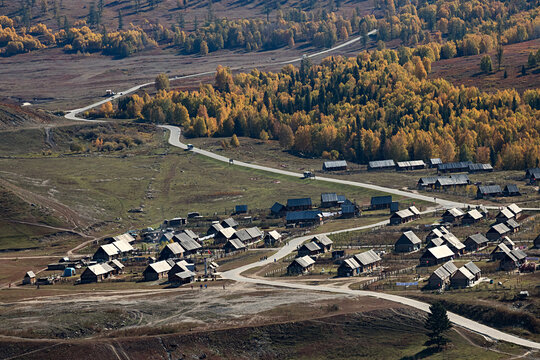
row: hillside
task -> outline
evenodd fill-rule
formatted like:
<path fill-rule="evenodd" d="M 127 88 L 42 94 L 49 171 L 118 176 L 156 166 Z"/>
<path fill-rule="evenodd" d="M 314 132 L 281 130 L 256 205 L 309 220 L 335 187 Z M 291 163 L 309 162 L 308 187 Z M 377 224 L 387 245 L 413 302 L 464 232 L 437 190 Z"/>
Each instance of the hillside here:
<path fill-rule="evenodd" d="M 20 128 L 37 127 L 41 127 L 47 125 L 56 124 L 64 122 L 62 119 L 44 111 L 28 106 L 23 107 L 12 102 L 0 102 L 0 130 L 11 130 Z"/>

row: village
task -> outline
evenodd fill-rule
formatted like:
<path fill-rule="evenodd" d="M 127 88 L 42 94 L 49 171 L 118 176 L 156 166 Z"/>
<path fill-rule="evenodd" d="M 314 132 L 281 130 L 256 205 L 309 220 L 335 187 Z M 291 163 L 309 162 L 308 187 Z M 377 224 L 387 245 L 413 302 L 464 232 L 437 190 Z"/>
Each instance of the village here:
<path fill-rule="evenodd" d="M 251 214 L 247 205 L 235 205 L 233 213 L 228 217 L 208 219 L 196 212 L 188 212 L 186 216 L 166 220 L 157 228 L 134 230 L 95 242 L 90 248 L 95 250 L 92 255 L 65 257 L 49 265 L 43 273 L 26 272 L 21 284 L 34 286 L 53 285 L 57 282 L 79 284 L 110 282 L 132 282 L 157 284 L 162 287 L 197 286 L 221 280 L 221 265 L 228 262 L 233 264 L 260 250 L 272 251 L 298 236 L 308 236 L 292 255 L 259 269 L 254 276 L 312 279 L 323 281 L 338 279 L 342 281 L 355 280 L 351 287 L 396 291 L 413 288 L 425 292 L 441 292 L 478 286 L 505 286 L 498 279 L 500 274 L 518 277 L 538 270 L 538 257 L 540 253 L 540 235 L 534 225 L 536 213 L 524 211 L 515 203 L 494 209 L 483 206 L 445 209 L 413 205 L 400 209 L 400 201 L 394 201 L 391 195 L 373 196 L 369 204 L 359 204 L 338 193 L 322 193 L 317 204 L 310 198 L 291 198 L 281 202 L 277 201 L 263 214 Z M 385 224 L 357 234 L 353 232 L 319 233 L 317 229 L 323 224 L 365 218 L 374 215 L 387 218 Z M 467 175 L 458 174 L 447 177 L 420 178 L 418 188 L 444 189 L 450 184 L 455 187 L 461 182 L 468 183 Z M 511 197 L 518 191 L 516 185 L 510 184 L 503 190 L 491 191 L 492 186 L 478 185 L 478 198 L 497 196 Z M 437 172 L 471 170 L 476 164 L 437 164 L 437 158 L 430 165 L 438 168 Z M 369 165 L 374 169 L 381 166 L 399 170 L 403 167 L 409 171 L 426 164 L 416 162 L 394 165 L 378 163 Z M 348 165 L 343 161 L 324 162 L 323 171 L 344 171 Z M 538 177 L 538 169 L 528 169 L 525 175 L 526 182 L 533 183 Z M 483 166 L 481 171 L 493 171 Z M 268 227 L 269 218 L 274 226 Z"/>

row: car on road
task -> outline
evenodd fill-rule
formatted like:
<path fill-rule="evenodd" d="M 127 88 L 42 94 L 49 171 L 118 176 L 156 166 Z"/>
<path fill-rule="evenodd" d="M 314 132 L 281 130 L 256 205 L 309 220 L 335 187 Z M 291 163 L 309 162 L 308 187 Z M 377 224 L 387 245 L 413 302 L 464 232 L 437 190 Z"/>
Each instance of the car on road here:
<path fill-rule="evenodd" d="M 187 149 L 185 150 L 193 150 L 194 147 L 193 144 L 187 144 Z"/>

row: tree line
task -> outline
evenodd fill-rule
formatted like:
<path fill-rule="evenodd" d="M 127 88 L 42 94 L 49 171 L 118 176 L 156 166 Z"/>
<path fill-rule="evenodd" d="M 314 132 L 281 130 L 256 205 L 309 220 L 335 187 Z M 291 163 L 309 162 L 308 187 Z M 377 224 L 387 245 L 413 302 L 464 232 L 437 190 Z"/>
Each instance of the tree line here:
<path fill-rule="evenodd" d="M 288 64 L 278 73 L 254 71 L 233 76 L 227 68 L 218 67 L 214 85 L 203 84 L 198 91 L 174 91 L 160 90 L 156 96 L 135 95 L 120 100 L 113 116 L 128 118 L 139 118 L 148 122 L 178 124 L 185 127 L 187 136 L 244 136 L 279 140 L 283 148 L 300 154 L 352 160 L 360 163 L 387 158 L 398 160 L 441 158 L 446 162 L 471 160 L 510 169 L 521 169 L 527 166 L 537 166 L 540 160 L 540 89 L 527 90 L 522 97 L 516 90 L 505 90 L 490 94 L 473 87 L 455 86 L 442 79 L 427 79 L 431 64 L 429 51 L 405 48 L 400 51 L 388 50 L 361 53 L 355 58 L 331 57 L 315 66 L 306 58 L 298 68 Z"/>

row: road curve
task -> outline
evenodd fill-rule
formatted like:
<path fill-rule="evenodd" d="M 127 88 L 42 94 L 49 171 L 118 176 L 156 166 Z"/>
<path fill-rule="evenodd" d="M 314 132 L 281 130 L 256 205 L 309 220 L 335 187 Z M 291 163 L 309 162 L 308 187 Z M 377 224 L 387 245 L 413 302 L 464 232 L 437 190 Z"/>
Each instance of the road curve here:
<path fill-rule="evenodd" d="M 242 273 L 250 269 L 269 264 L 285 257 L 297 249 L 299 245 L 313 237 L 313 235 L 296 238 L 291 240 L 286 244 L 275 254 L 271 256 L 266 260 L 260 261 L 250 264 L 228 271 L 222 273 L 223 278 L 241 282 L 303 290 L 318 291 L 345 294 L 357 296 L 369 296 L 403 304 L 420 310 L 428 313 L 430 304 L 400 296 L 378 292 L 340 288 L 322 285 L 311 285 L 288 282 L 284 281 L 268 280 L 243 276 Z M 511 335 L 448 311 L 449 318 L 452 323 L 492 339 L 503 341 L 530 348 L 540 350 L 540 343 L 535 342 Z M 388 224 L 388 220 L 380 223 L 335 232 L 325 233 L 325 235 L 329 235 L 344 232 L 371 228 Z"/>
<path fill-rule="evenodd" d="M 388 188 L 376 185 L 352 181 L 317 176 L 314 180 L 353 186 L 360 187 L 392 194 L 421 200 L 433 203 L 435 198 L 419 194 L 417 194 L 396 189 Z M 233 166 L 239 166 L 294 177 L 299 178 L 303 176 L 302 174 L 290 171 L 253 164 L 235 160 Z M 160 125 L 159 127 L 169 130 L 170 132 L 168 143 L 178 148 L 187 149 L 187 145 L 180 141 L 181 130 L 179 127 L 168 125 Z M 215 153 L 194 147 L 191 151 L 198 154 L 220 161 L 229 163 L 229 158 L 216 154 Z M 447 208 L 456 207 L 466 207 L 466 204 L 441 199 L 437 199 L 437 203 L 443 207 Z"/>

